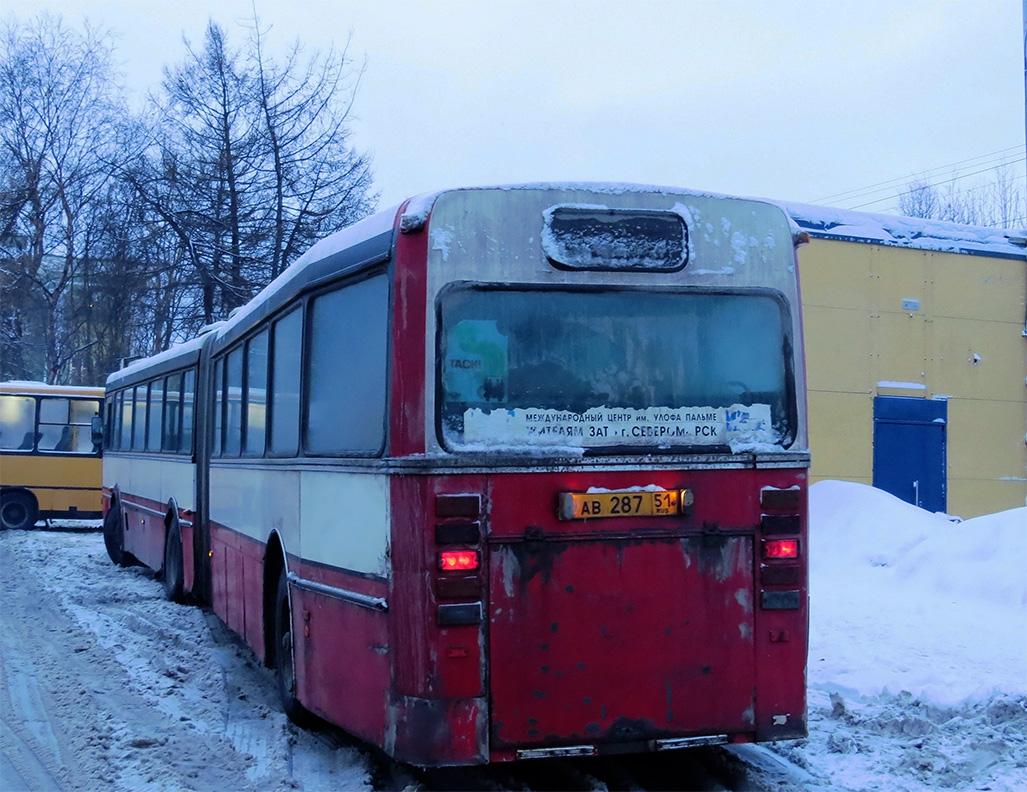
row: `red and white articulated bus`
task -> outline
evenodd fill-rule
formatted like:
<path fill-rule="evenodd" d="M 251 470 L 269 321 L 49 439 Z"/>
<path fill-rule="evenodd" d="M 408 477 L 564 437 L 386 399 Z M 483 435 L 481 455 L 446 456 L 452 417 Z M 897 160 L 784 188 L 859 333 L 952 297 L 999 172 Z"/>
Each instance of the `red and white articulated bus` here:
<path fill-rule="evenodd" d="M 227 322 L 197 339 L 110 375 L 104 459 L 105 536 L 114 561 L 145 564 L 160 574 L 170 597 L 204 602 L 276 672 L 283 709 L 297 721 L 312 712 L 408 763 L 432 767 L 804 737 L 807 639 L 807 443 L 803 348 L 795 250 L 801 236 L 781 209 L 769 203 L 670 189 L 623 185 L 547 184 L 440 191 L 363 220 L 321 241 Z"/>

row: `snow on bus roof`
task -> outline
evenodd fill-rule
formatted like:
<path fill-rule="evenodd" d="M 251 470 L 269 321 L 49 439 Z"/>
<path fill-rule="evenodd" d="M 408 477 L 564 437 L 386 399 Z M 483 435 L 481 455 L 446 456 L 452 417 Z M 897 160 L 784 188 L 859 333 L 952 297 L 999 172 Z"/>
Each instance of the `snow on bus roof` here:
<path fill-rule="evenodd" d="M 450 192 L 486 190 L 509 191 L 572 191 L 585 192 L 598 195 L 622 195 L 628 193 L 661 193 L 673 196 L 687 195 L 699 197 L 722 198 L 779 205 L 779 203 L 767 199 L 743 196 L 736 196 L 720 193 L 663 185 L 655 185 L 621 182 L 543 182 L 466 186 L 440 190 L 421 194 L 411 197 L 404 211 L 404 216 L 422 214 L 426 215 L 440 195 Z"/>
<path fill-rule="evenodd" d="M 271 297 L 295 281 L 298 275 L 312 263 L 326 259 L 357 243 L 391 231 L 394 227 L 399 206 L 395 206 L 370 215 L 323 238 L 316 242 L 309 248 L 276 278 L 244 305 L 234 311 L 224 323 L 215 330 L 219 338 L 225 337 L 237 326 L 245 322 L 248 316 L 260 307 L 266 304 Z"/>
<path fill-rule="evenodd" d="M 1023 240 L 1027 234 L 1025 230 L 979 227 L 937 220 L 871 213 L 788 202 L 778 203 L 804 231 L 815 237 L 936 251 L 1021 259 L 1027 257 Z"/>
<path fill-rule="evenodd" d="M 104 388 L 96 386 L 74 385 L 55 385 L 37 381 L 13 380 L 0 382 L 0 389 L 7 393 L 45 394 L 50 393 L 64 395 L 85 395 L 89 396 L 102 395 Z"/>
<path fill-rule="evenodd" d="M 757 198 L 742 198 L 674 187 L 610 182 L 541 182 L 518 184 L 469 186 L 444 189 L 413 196 L 403 204 L 377 212 L 316 242 L 280 275 L 245 305 L 235 311 L 217 331 L 219 341 L 230 336 L 279 292 L 296 282 L 302 272 L 315 262 L 322 261 L 360 242 L 391 231 L 396 227 L 398 213 L 403 210 L 399 220 L 401 230 L 411 230 L 424 224 L 438 196 L 451 192 L 487 190 L 510 191 L 576 191 L 594 194 L 620 195 L 627 193 L 662 193 L 670 196 L 693 195 L 699 197 L 730 198 L 779 206 L 775 202 Z"/>
<path fill-rule="evenodd" d="M 176 359 L 183 355 L 196 351 L 201 347 L 207 334 L 202 334 L 186 341 L 173 345 L 167 349 L 152 356 L 139 359 L 109 374 L 107 378 L 107 383 L 128 379 L 139 370 L 147 370 L 159 363 Z"/>

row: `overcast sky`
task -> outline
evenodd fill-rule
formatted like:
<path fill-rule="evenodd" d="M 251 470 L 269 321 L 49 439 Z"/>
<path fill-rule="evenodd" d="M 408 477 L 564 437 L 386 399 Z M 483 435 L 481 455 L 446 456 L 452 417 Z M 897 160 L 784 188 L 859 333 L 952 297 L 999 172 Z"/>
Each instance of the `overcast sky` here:
<path fill-rule="evenodd" d="M 300 39 L 312 50 L 344 46 L 351 33 L 350 54 L 367 65 L 354 110 L 353 143 L 373 155 L 375 179 L 385 207 L 416 193 L 452 186 L 558 180 L 650 183 L 851 208 L 882 197 L 891 200 L 862 207 L 871 212 L 895 208 L 894 191 L 838 196 L 846 191 L 928 175 L 939 181 L 985 169 L 1005 161 L 1024 186 L 1024 29 L 1022 0 L 631 0 L 432 0 L 272 0 L 1 0 L 0 9 L 25 21 L 42 8 L 59 13 L 76 28 L 85 19 L 119 33 L 117 56 L 129 86 L 138 96 L 159 86 L 162 66 L 183 59 L 183 36 L 200 45 L 208 17 L 223 25 L 237 44 L 247 33 L 239 24 L 256 12 L 279 48 Z"/>

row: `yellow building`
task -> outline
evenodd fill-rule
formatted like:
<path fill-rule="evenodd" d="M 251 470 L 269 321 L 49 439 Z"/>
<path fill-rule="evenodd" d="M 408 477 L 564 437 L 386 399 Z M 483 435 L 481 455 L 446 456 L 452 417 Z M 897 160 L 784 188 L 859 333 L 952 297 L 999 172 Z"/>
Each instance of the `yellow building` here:
<path fill-rule="evenodd" d="M 812 480 L 837 479 L 873 484 L 922 507 L 967 518 L 1025 505 L 1027 498 L 1027 265 L 1024 232 L 961 226 L 955 224 L 790 204 L 785 207 L 813 240 L 799 251 L 806 343 Z"/>

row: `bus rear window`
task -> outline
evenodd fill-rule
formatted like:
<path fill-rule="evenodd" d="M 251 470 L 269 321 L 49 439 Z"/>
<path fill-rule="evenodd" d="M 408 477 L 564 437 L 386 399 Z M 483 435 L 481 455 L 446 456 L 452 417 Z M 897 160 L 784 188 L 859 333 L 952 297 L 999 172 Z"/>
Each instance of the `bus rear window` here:
<path fill-rule="evenodd" d="M 438 405 L 442 443 L 453 450 L 564 448 L 607 453 L 632 453 L 641 449 L 674 451 L 740 450 L 768 445 L 787 446 L 794 435 L 788 323 L 783 303 L 766 291 L 727 293 L 628 290 L 586 291 L 468 287 L 452 289 L 442 297 L 438 355 L 439 375 Z"/>

